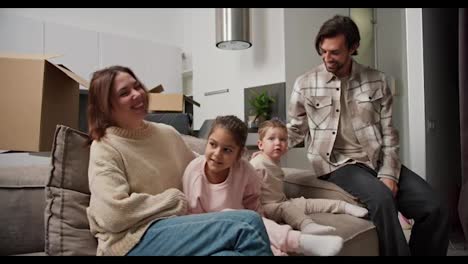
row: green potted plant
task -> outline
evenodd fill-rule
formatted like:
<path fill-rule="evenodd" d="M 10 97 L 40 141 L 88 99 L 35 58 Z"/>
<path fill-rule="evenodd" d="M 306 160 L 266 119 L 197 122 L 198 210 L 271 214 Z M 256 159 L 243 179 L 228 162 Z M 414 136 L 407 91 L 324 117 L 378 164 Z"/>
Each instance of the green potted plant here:
<path fill-rule="evenodd" d="M 251 116 L 249 116 L 249 123 L 250 127 L 258 127 L 259 124 L 264 121 L 270 119 L 271 111 L 271 106 L 275 102 L 274 98 L 268 95 L 266 91 L 259 93 L 255 91 L 252 91 L 252 95 L 248 101 L 250 105 L 251 109 Z"/>

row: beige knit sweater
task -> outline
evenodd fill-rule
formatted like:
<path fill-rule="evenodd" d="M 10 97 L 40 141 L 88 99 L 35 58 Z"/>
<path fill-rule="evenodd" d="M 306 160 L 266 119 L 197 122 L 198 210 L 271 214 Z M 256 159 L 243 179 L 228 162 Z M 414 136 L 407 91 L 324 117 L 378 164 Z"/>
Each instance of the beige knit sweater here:
<path fill-rule="evenodd" d="M 98 240 L 97 255 L 125 255 L 137 244 L 151 223 L 155 220 L 168 217 L 187 214 L 187 200 L 181 191 L 182 187 L 181 179 L 187 165 L 195 156 L 174 128 L 163 124 L 146 122 L 142 128 L 134 130 L 126 130 L 116 127 L 111 127 L 106 130 L 106 136 L 99 141 L 93 141 L 90 152 L 90 158 L 88 174 L 91 194 L 90 204 L 87 211 L 91 231 Z"/>
<path fill-rule="evenodd" d="M 283 190 L 284 173 L 280 165 L 275 162 L 264 153 L 262 152 L 249 161 L 256 170 L 258 174 L 262 179 L 261 194 L 261 201 L 262 205 L 273 203 L 278 203 L 283 202 L 288 200 Z"/>

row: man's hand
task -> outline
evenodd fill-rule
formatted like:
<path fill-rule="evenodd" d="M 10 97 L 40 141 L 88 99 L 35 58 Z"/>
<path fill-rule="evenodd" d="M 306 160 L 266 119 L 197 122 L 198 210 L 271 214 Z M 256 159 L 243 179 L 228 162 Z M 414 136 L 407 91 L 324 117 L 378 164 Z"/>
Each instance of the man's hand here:
<path fill-rule="evenodd" d="M 390 179 L 386 178 L 380 178 L 380 181 L 388 187 L 391 191 L 393 195 L 395 198 L 398 191 L 398 187 L 397 182 L 394 181 Z"/>

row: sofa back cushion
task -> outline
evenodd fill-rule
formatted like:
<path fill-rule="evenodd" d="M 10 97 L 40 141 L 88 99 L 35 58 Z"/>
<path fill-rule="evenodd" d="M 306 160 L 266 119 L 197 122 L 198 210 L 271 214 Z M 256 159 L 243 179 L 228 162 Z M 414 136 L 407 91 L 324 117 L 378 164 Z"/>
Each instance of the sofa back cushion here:
<path fill-rule="evenodd" d="M 206 139 L 198 138 L 193 136 L 185 135 L 182 134 L 181 136 L 189 148 L 193 151 L 200 155 L 204 155 L 206 145 L 207 141 Z"/>
<path fill-rule="evenodd" d="M 309 198 L 314 198 L 331 199 L 342 200 L 355 205 L 363 205 L 357 198 L 344 190 L 336 184 L 315 177 L 311 171 L 293 168 L 282 168 L 285 174 L 284 183 L 284 189 L 285 193 L 288 198 L 302 197 Z"/>
<path fill-rule="evenodd" d="M 86 210 L 89 204 L 90 193 L 88 185 L 88 176 L 89 149 L 86 145 L 88 138 L 87 134 L 65 126 L 58 125 L 56 129 L 51 155 L 52 166 L 50 176 L 47 182 L 45 191 L 46 195 L 45 222 L 45 253 L 48 255 L 96 255 L 97 241 L 91 233 L 89 227 Z"/>

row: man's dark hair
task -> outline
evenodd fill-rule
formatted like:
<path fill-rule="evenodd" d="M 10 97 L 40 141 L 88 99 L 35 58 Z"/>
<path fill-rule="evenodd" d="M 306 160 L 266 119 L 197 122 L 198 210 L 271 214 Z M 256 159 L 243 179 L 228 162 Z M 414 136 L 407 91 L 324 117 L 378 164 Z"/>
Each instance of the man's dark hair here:
<path fill-rule="evenodd" d="M 317 51 L 319 55 L 321 55 L 320 46 L 325 38 L 331 38 L 341 34 L 345 35 L 346 43 L 349 50 L 355 45 L 360 43 L 360 35 L 359 30 L 357 26 L 353 20 L 347 16 L 335 15 L 334 17 L 326 21 L 321 27 L 316 37 L 315 42 L 315 46 Z M 357 49 L 352 55 L 358 55 Z"/>

